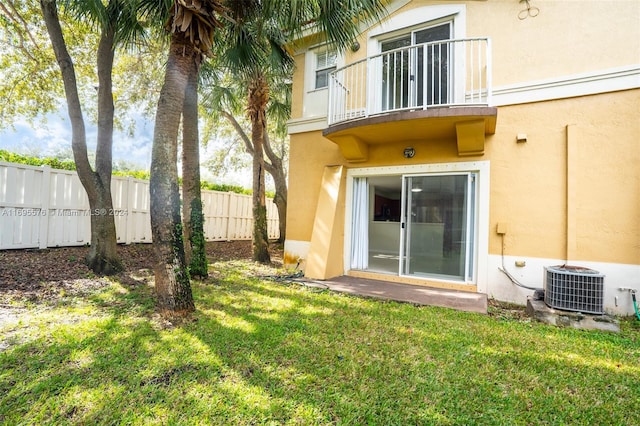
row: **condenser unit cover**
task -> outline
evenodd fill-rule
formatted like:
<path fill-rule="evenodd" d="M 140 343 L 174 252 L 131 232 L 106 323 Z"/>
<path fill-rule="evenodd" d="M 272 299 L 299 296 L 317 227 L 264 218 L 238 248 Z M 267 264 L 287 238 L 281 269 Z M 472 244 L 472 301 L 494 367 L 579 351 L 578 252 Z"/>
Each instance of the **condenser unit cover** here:
<path fill-rule="evenodd" d="M 604 314 L 604 276 L 597 271 L 590 269 L 581 267 L 565 265 L 545 267 L 544 285 L 545 287 L 545 302 L 550 308 L 594 314 Z"/>

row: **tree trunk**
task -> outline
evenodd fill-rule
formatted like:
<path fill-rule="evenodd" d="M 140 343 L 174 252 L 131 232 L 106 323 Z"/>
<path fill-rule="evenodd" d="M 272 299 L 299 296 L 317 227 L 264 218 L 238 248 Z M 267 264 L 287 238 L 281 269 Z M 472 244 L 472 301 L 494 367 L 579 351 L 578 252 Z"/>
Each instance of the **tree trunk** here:
<path fill-rule="evenodd" d="M 118 273 L 122 268 L 116 249 L 116 234 L 111 191 L 113 119 L 114 113 L 111 76 L 114 56 L 114 27 L 102 28 L 97 55 L 97 63 L 99 83 L 98 96 L 98 133 L 96 157 L 96 172 L 92 170 L 87 153 L 85 125 L 78 93 L 74 65 L 66 47 L 57 12 L 56 0 L 41 0 L 40 5 L 56 58 L 62 74 L 72 131 L 72 149 L 79 178 L 88 196 L 91 215 L 91 248 L 86 260 L 88 266 L 98 275 Z"/>
<path fill-rule="evenodd" d="M 288 191 L 286 175 L 284 169 L 282 159 L 276 155 L 271 146 L 269 137 L 267 132 L 265 132 L 264 143 L 265 152 L 269 160 L 269 163 L 265 162 L 265 167 L 274 180 L 275 188 L 275 195 L 274 202 L 276 205 L 278 211 L 279 223 L 279 237 L 277 241 L 278 243 L 283 244 L 286 238 L 286 218 Z"/>
<path fill-rule="evenodd" d="M 208 273 L 208 265 L 205 248 L 203 205 L 201 199 L 198 118 L 198 68 L 194 62 L 187 84 L 183 109 L 182 178 L 182 193 L 183 201 L 182 206 L 184 230 L 186 262 L 189 266 L 189 271 L 192 276 L 206 277 Z"/>
<path fill-rule="evenodd" d="M 266 129 L 265 111 L 268 99 L 268 86 L 265 77 L 261 75 L 252 80 L 249 89 L 248 111 L 252 125 L 252 140 L 254 152 L 253 159 L 253 195 L 252 193 L 253 207 L 254 228 L 253 237 L 253 260 L 262 263 L 266 264 L 270 263 L 270 257 L 268 249 L 268 242 L 267 221 L 265 197 L 265 186 L 264 173 L 265 167 L 263 146 Z"/>
<path fill-rule="evenodd" d="M 155 121 L 150 180 L 150 211 L 154 251 L 156 259 L 154 267 L 156 291 L 160 310 L 166 313 L 181 314 L 195 310 L 188 273 L 185 263 L 182 225 L 180 215 L 180 201 L 178 187 L 177 158 L 177 141 L 186 88 L 189 74 L 196 57 L 193 47 L 183 33 L 173 33 L 171 39 L 164 83 L 159 98 Z"/>
<path fill-rule="evenodd" d="M 283 244 L 286 238 L 286 222 L 287 200 L 287 183 L 283 170 L 276 167 L 269 167 L 265 161 L 265 167 L 274 180 L 275 192 L 274 202 L 278 211 L 279 227 L 279 236 L 277 240 L 277 244 Z"/>
<path fill-rule="evenodd" d="M 270 162 L 264 161 L 264 169 L 273 177 L 276 191 L 274 202 L 278 210 L 279 222 L 279 237 L 277 243 L 283 244 L 286 238 L 286 216 L 288 192 L 286 175 L 284 169 L 282 159 L 275 154 L 271 147 L 267 131 L 264 132 L 264 150 Z M 254 157 L 255 151 L 253 147 L 252 142 L 246 134 L 244 130 L 232 114 L 226 111 L 222 111 L 222 115 L 229 121 L 245 144 L 246 151 Z"/>

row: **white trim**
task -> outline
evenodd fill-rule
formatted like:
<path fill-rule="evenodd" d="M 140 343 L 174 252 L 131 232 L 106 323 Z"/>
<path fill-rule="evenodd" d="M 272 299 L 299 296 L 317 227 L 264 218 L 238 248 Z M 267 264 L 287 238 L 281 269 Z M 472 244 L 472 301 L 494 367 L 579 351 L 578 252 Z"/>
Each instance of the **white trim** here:
<path fill-rule="evenodd" d="M 328 127 L 327 115 L 323 116 L 307 117 L 292 119 L 287 122 L 288 130 L 288 134 L 292 134 L 309 132 L 314 131 L 322 131 Z"/>
<path fill-rule="evenodd" d="M 640 63 L 628 66 L 596 71 L 543 80 L 526 82 L 493 88 L 492 101 L 493 106 L 500 106 L 561 99 L 571 97 L 583 96 L 625 90 L 640 88 Z"/>
<path fill-rule="evenodd" d="M 607 313 L 619 315 L 632 315 L 634 311 L 629 291 L 621 291 L 620 287 L 636 289 L 640 293 L 640 265 L 583 261 L 571 261 L 571 264 L 595 270 L 605 275 L 604 284 L 604 308 Z M 544 267 L 566 264 L 566 259 L 539 258 L 525 256 L 505 255 L 504 262 L 506 270 L 520 282 L 530 287 L 542 288 L 544 284 Z M 486 291 L 488 297 L 501 301 L 525 305 L 528 297 L 532 295 L 533 291 L 519 287 L 512 283 L 506 275 L 498 270 L 502 265 L 502 259 L 500 255 L 488 255 L 488 279 L 489 285 Z M 515 261 L 526 263 L 524 267 L 515 267 Z"/>
<path fill-rule="evenodd" d="M 488 288 L 487 273 L 489 243 L 490 171 L 490 161 L 478 161 L 474 162 L 464 162 L 423 164 L 404 166 L 392 166 L 353 168 L 347 170 L 345 210 L 344 249 L 344 274 L 348 273 L 350 262 L 352 221 L 351 223 L 353 188 L 353 177 L 369 177 L 391 175 L 438 173 L 457 172 L 477 172 L 478 176 L 477 191 L 477 256 L 474 265 L 476 269 L 475 274 L 476 280 L 475 284 L 479 293 L 486 293 Z"/>

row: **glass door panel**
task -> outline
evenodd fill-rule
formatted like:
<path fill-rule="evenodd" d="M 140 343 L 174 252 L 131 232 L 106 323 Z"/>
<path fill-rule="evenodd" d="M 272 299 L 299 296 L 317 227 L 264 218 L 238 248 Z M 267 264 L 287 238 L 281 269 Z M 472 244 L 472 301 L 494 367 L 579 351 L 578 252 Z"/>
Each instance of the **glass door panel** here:
<path fill-rule="evenodd" d="M 451 39 L 452 22 L 442 24 L 412 32 L 393 39 L 381 42 L 382 89 L 381 106 L 382 111 L 443 104 L 447 103 L 449 98 L 450 84 L 449 59 L 451 55 L 449 44 L 436 42 Z M 426 46 L 420 46 L 425 43 L 433 43 Z"/>
<path fill-rule="evenodd" d="M 399 261 L 400 241 L 401 193 L 402 176 L 381 176 L 369 178 L 370 198 L 368 237 L 369 244 L 368 249 L 368 270 L 378 272 L 397 274 Z"/>
<path fill-rule="evenodd" d="M 453 175 L 404 176 L 404 195 L 400 273 L 404 275 L 438 277 L 460 280 L 466 280 L 470 275 L 470 261 L 473 251 L 468 249 L 472 243 L 469 223 L 473 222 L 470 209 L 471 201 L 469 174 Z"/>
<path fill-rule="evenodd" d="M 407 35 L 400 38 L 381 43 L 381 48 L 382 52 L 390 52 L 382 56 L 382 109 L 383 111 L 409 107 L 410 81 L 410 67 L 409 50 L 395 50 L 411 45 L 411 36 Z"/>
<path fill-rule="evenodd" d="M 445 104 L 448 102 L 449 79 L 449 44 L 445 43 L 434 43 L 429 45 L 417 48 L 416 60 L 417 64 L 416 69 L 416 97 L 418 106 Z M 414 32 L 413 37 L 416 45 L 450 39 L 451 29 L 450 23 L 444 24 Z"/>
<path fill-rule="evenodd" d="M 427 278 L 437 278 L 467 282 L 474 281 L 476 201 L 476 173 L 378 176 L 364 178 L 354 178 L 351 244 L 351 269 L 398 275 Z"/>

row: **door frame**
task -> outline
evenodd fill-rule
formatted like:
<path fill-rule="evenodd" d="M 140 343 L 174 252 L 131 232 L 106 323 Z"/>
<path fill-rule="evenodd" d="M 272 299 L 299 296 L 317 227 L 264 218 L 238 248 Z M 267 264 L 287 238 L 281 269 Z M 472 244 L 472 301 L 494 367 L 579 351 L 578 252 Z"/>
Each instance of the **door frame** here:
<path fill-rule="evenodd" d="M 382 56 L 374 71 L 370 70 L 368 78 L 372 80 L 369 85 L 372 90 L 382 89 L 379 95 L 374 94 L 369 98 L 377 100 L 373 111 L 392 111 L 417 108 L 422 109 L 428 108 L 429 102 L 428 79 L 426 78 L 428 48 L 422 47 L 423 61 L 422 65 L 418 59 L 417 46 L 423 43 L 416 43 L 417 33 L 431 30 L 444 26 L 448 27 L 448 37 L 436 41 L 445 41 L 453 39 L 454 33 L 454 21 L 453 16 L 435 21 L 426 22 L 421 25 L 378 40 L 378 50 L 380 54 L 402 48 L 398 46 L 387 50 L 383 48 L 384 44 L 401 40 L 408 39 L 409 44 L 403 47 L 414 47 L 408 51 L 406 70 L 396 70 L 396 63 L 397 59 L 394 53 L 393 64 L 385 70 L 393 69 L 395 73 L 393 87 L 399 87 L 401 94 L 400 105 L 396 105 L 397 98 L 395 89 L 390 94 L 389 83 L 383 84 L 385 72 L 384 61 Z M 450 60 L 447 64 L 446 104 L 452 102 L 455 82 L 455 62 L 451 51 L 447 47 L 447 56 Z M 407 90 L 407 99 L 402 98 L 405 83 Z M 418 99 L 421 95 L 422 99 L 421 104 L 418 104 Z M 423 90 L 418 90 L 420 81 Z M 436 87 L 440 87 L 442 82 L 438 82 Z M 403 55 L 400 60 L 403 67 Z M 418 72 L 422 66 L 422 73 Z M 437 101 L 436 106 L 442 104 Z M 439 74 L 439 80 L 443 77 Z M 430 90 L 435 90 L 433 86 Z"/>
<path fill-rule="evenodd" d="M 351 168 L 347 170 L 344 227 L 344 273 L 348 274 L 350 270 L 351 258 L 351 245 L 353 197 L 353 178 L 358 177 L 367 177 L 397 175 L 444 173 L 456 173 L 473 172 L 477 174 L 476 213 L 476 241 L 473 247 L 473 282 L 466 281 L 465 284 L 476 285 L 479 292 L 486 292 L 487 287 L 489 244 L 490 172 L 490 161 L 476 161 L 474 162 L 464 162 L 425 164 L 402 166 L 390 166 Z M 429 278 L 424 281 L 451 283 L 461 283 L 459 281 L 436 278 Z M 404 278 L 398 274 L 399 279 Z"/>

